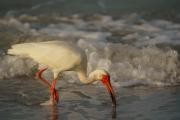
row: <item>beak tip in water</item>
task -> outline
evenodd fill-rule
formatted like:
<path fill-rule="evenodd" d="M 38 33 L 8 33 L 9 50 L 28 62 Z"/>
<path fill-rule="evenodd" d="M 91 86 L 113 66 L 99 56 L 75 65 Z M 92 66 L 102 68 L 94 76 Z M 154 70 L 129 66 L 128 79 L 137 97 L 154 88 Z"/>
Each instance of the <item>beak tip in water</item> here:
<path fill-rule="evenodd" d="M 116 100 L 113 88 L 112 87 L 110 81 L 110 76 L 108 75 L 104 75 L 101 81 L 102 81 L 103 85 L 104 84 L 108 91 L 111 97 L 112 101 L 112 106 L 116 107 Z"/>

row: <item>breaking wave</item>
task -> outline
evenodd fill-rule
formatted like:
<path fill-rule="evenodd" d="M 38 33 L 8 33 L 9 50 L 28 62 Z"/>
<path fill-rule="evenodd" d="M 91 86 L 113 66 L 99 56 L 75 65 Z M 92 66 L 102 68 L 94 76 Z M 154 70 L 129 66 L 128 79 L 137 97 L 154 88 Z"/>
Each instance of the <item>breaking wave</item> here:
<path fill-rule="evenodd" d="M 64 40 L 73 42 L 85 50 L 88 58 L 88 72 L 89 72 L 97 68 L 103 68 L 110 72 L 112 83 L 116 87 L 123 86 L 146 85 L 155 85 L 160 86 L 175 85 L 179 85 L 179 67 L 178 50 L 174 46 L 179 46 L 180 32 L 180 24 L 165 20 L 157 19 L 147 21 L 136 14 L 132 14 L 128 16 L 120 17 L 116 19 L 110 16 L 97 15 L 89 16 L 85 16 L 75 15 L 67 17 L 63 16 L 51 16 L 47 18 L 44 16 L 30 16 L 25 14 L 17 17 L 11 17 L 7 16 L 0 19 L 0 36 L 1 42 L 0 47 L 0 79 L 10 78 L 15 76 L 30 75 L 37 69 L 37 63 L 36 63 L 30 59 L 24 59 L 14 56 L 6 55 L 6 51 L 12 44 L 25 42 L 55 40 Z M 71 73 L 64 74 L 63 78 L 70 82 L 76 82 L 72 80 L 77 80 L 77 76 L 70 72 Z M 73 78 L 64 77 L 68 75 L 72 75 Z"/>

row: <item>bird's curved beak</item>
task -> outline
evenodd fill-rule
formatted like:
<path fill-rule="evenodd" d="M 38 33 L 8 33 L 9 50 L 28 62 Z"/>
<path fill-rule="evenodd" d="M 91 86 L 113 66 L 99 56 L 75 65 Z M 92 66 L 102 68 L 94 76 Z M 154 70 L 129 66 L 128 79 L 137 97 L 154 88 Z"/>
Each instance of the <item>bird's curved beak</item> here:
<path fill-rule="evenodd" d="M 111 97 L 112 101 L 112 105 L 115 106 L 116 106 L 116 101 L 115 94 L 111 85 L 110 80 L 110 76 L 108 75 L 104 75 L 101 81 L 105 86 L 107 89 Z"/>

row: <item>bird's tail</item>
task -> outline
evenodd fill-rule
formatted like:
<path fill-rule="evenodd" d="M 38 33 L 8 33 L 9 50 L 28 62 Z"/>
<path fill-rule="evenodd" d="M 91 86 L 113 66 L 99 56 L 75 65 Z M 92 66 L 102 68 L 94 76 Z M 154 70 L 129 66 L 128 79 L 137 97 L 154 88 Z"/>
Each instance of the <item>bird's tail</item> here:
<path fill-rule="evenodd" d="M 8 49 L 7 54 L 13 55 L 26 56 L 28 53 L 29 48 L 28 50 L 29 46 L 28 44 L 14 44 L 16 45 L 12 45 L 10 49 Z"/>

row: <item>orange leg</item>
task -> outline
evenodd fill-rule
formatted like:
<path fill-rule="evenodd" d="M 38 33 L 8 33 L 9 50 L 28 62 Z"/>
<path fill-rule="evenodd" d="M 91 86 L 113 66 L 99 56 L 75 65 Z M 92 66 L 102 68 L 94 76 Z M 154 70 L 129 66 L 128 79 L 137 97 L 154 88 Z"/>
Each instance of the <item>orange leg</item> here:
<path fill-rule="evenodd" d="M 42 77 L 42 73 L 46 70 L 48 69 L 46 68 L 42 68 L 44 69 L 41 69 L 34 75 L 45 83 L 45 85 L 48 85 L 46 86 L 51 87 L 51 84 L 47 81 L 49 80 L 47 80 Z"/>
<path fill-rule="evenodd" d="M 56 79 L 54 79 L 51 85 L 50 89 L 51 97 L 53 101 L 54 104 L 55 102 L 58 103 L 59 101 L 59 95 L 56 89 L 55 90 L 56 83 Z"/>
<path fill-rule="evenodd" d="M 59 96 L 57 90 L 55 89 L 56 83 L 56 79 L 53 80 L 52 84 L 49 83 L 47 79 L 46 81 L 46 79 L 42 77 L 42 73 L 48 68 L 42 68 L 44 69 L 40 69 L 36 74 L 36 77 L 43 81 L 45 84 L 46 85 L 49 87 L 51 96 L 50 95 L 50 100 L 52 100 L 53 105 L 59 102 Z"/>

